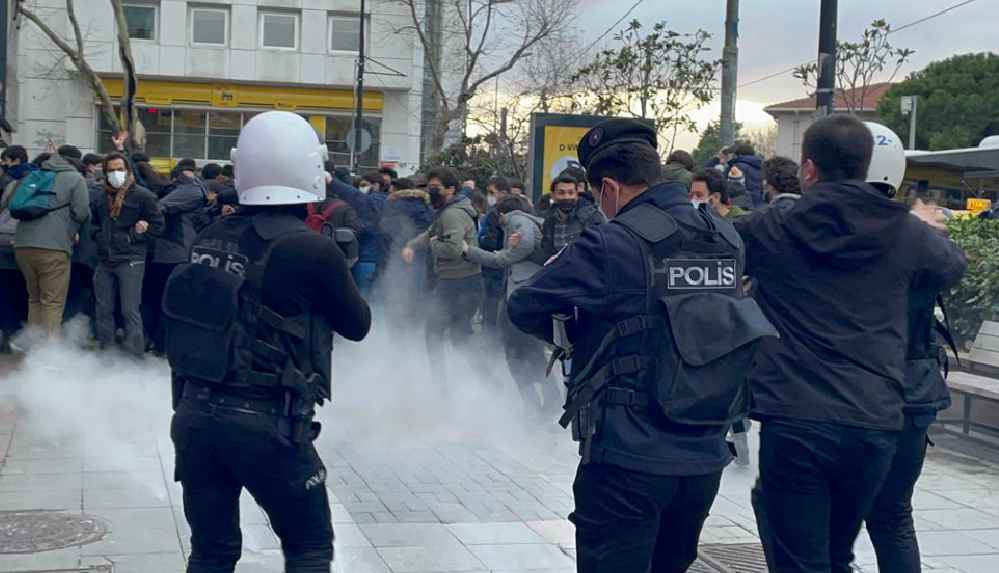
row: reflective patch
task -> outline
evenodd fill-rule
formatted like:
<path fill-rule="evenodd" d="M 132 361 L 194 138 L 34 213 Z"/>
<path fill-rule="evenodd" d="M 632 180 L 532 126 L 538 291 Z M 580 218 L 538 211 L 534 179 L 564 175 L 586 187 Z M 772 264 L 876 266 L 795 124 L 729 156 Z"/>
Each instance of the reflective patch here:
<path fill-rule="evenodd" d="M 249 263 L 248 258 L 242 254 L 203 246 L 196 245 L 192 248 L 191 259 L 191 263 L 196 264 L 203 265 L 222 270 L 241 277 L 245 277 L 245 273 Z"/>
<path fill-rule="evenodd" d="M 569 246 L 567 245 L 563 247 L 546 261 L 543 266 L 548 266 L 555 262 L 559 257 L 566 249 Z"/>
<path fill-rule="evenodd" d="M 666 259 L 664 263 L 668 291 L 710 291 L 729 294 L 735 294 L 738 289 L 738 279 L 737 264 L 734 259 L 709 259 L 705 260 L 689 259 Z"/>

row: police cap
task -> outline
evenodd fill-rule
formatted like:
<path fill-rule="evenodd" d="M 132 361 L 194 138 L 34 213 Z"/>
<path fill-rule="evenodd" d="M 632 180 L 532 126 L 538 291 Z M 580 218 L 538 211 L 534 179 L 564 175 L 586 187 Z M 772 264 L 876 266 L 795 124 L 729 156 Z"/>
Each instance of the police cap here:
<path fill-rule="evenodd" d="M 578 145 L 577 152 L 580 163 L 588 168 L 591 159 L 610 145 L 625 143 L 642 143 L 650 145 L 655 150 L 658 145 L 656 133 L 652 127 L 646 123 L 634 119 L 614 118 L 603 122 L 592 128 L 583 136 Z"/>

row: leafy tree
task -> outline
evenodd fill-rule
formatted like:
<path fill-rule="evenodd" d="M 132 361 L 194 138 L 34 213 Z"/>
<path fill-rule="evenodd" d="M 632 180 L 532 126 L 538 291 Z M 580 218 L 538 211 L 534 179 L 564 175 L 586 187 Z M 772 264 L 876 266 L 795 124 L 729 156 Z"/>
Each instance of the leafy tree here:
<path fill-rule="evenodd" d="M 477 188 L 484 189 L 489 178 L 495 175 L 503 165 L 499 164 L 495 155 L 491 152 L 492 148 L 486 137 L 476 137 L 472 138 L 465 138 L 462 142 L 451 145 L 438 154 L 427 159 L 421 167 L 421 172 L 437 167 L 446 167 L 455 171 L 461 180 L 470 179 L 475 180 Z"/>
<path fill-rule="evenodd" d="M 711 158 L 716 156 L 723 146 L 720 135 L 720 121 L 716 121 L 709 124 L 701 133 L 701 137 L 697 147 L 691 152 L 696 166 L 704 166 Z M 741 125 L 737 122 L 734 126 L 737 140 L 741 129 Z"/>
<path fill-rule="evenodd" d="M 905 96 L 918 96 L 916 145 L 918 149 L 937 150 L 974 147 L 986 136 L 999 134 L 999 55 L 989 53 L 957 55 L 945 60 L 931 63 L 924 69 L 915 73 L 892 87 L 882 100 L 878 109 L 883 123 L 898 133 L 904 140 L 908 139 L 910 121 L 908 116 L 903 116 L 900 109 L 900 97 Z"/>
<path fill-rule="evenodd" d="M 613 37 L 619 47 L 600 51 L 591 62 L 579 69 L 569 80 L 578 86 L 574 111 L 599 115 L 623 115 L 654 120 L 658 134 L 672 143 L 678 131 L 697 129 L 690 113 L 712 100 L 719 61 L 708 59 L 705 55 L 710 49 L 705 45 L 711 35 L 703 29 L 691 34 L 683 34 L 669 29 L 664 21 L 655 24 L 647 32 L 638 20 L 634 20 Z"/>
<path fill-rule="evenodd" d="M 954 337 L 958 344 L 966 348 L 972 343 L 983 320 L 999 321 L 999 221 L 977 218 L 953 218 L 948 223 L 949 236 L 965 250 L 968 260 L 968 268 L 964 278 L 947 296 L 949 316 Z"/>

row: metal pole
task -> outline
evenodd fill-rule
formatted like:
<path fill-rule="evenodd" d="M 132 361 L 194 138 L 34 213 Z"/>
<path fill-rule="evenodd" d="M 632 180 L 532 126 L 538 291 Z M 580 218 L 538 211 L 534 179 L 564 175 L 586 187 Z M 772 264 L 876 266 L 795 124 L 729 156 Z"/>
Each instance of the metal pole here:
<path fill-rule="evenodd" d="M 918 96 L 912 96 L 912 109 L 910 115 L 909 142 L 909 150 L 916 150 L 916 132 L 917 118 Z"/>
<path fill-rule="evenodd" d="M 360 0 L 360 26 L 358 56 L 357 80 L 355 101 L 354 144 L 352 156 L 352 169 L 356 174 L 360 161 L 362 141 L 363 115 L 363 84 L 365 64 L 365 0 Z"/>
<path fill-rule="evenodd" d="M 725 42 L 723 54 L 723 60 L 721 104 L 721 116 L 720 131 L 721 143 L 725 146 L 731 145 L 734 141 L 736 136 L 735 123 L 735 110 L 738 68 L 738 30 L 739 0 L 727 0 L 727 6 L 725 28 Z"/>
<path fill-rule="evenodd" d="M 834 112 L 834 102 L 836 75 L 837 17 L 838 9 L 838 0 L 822 0 L 821 4 L 819 38 L 818 63 L 818 76 L 816 86 L 817 116 L 825 116 Z"/>
<path fill-rule="evenodd" d="M 7 54 L 8 32 L 8 2 L 5 0 L 0 0 L 0 119 L 6 124 L 6 119 L 7 75 Z M 17 6 L 16 2 L 14 8 L 16 14 Z"/>

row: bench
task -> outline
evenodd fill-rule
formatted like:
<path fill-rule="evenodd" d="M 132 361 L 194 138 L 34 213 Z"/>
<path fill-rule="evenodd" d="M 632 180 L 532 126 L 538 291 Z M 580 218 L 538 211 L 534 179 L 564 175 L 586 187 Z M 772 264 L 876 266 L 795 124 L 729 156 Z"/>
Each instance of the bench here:
<path fill-rule="evenodd" d="M 968 356 L 969 364 L 969 370 L 973 372 L 979 370 L 990 373 L 999 372 L 999 322 L 984 321 L 981 326 Z"/>
<path fill-rule="evenodd" d="M 992 378 L 956 371 L 951 371 L 947 380 L 947 384 L 952 393 L 962 397 L 961 417 L 948 419 L 941 416 L 939 423 L 945 425 L 951 424 L 960 426 L 963 434 L 970 435 L 972 430 L 991 432 L 999 437 L 999 379 Z M 973 405 L 977 402 L 983 402 L 991 406 L 987 411 L 981 412 L 988 421 L 975 421 Z M 955 409 L 956 403 L 951 409 Z"/>

